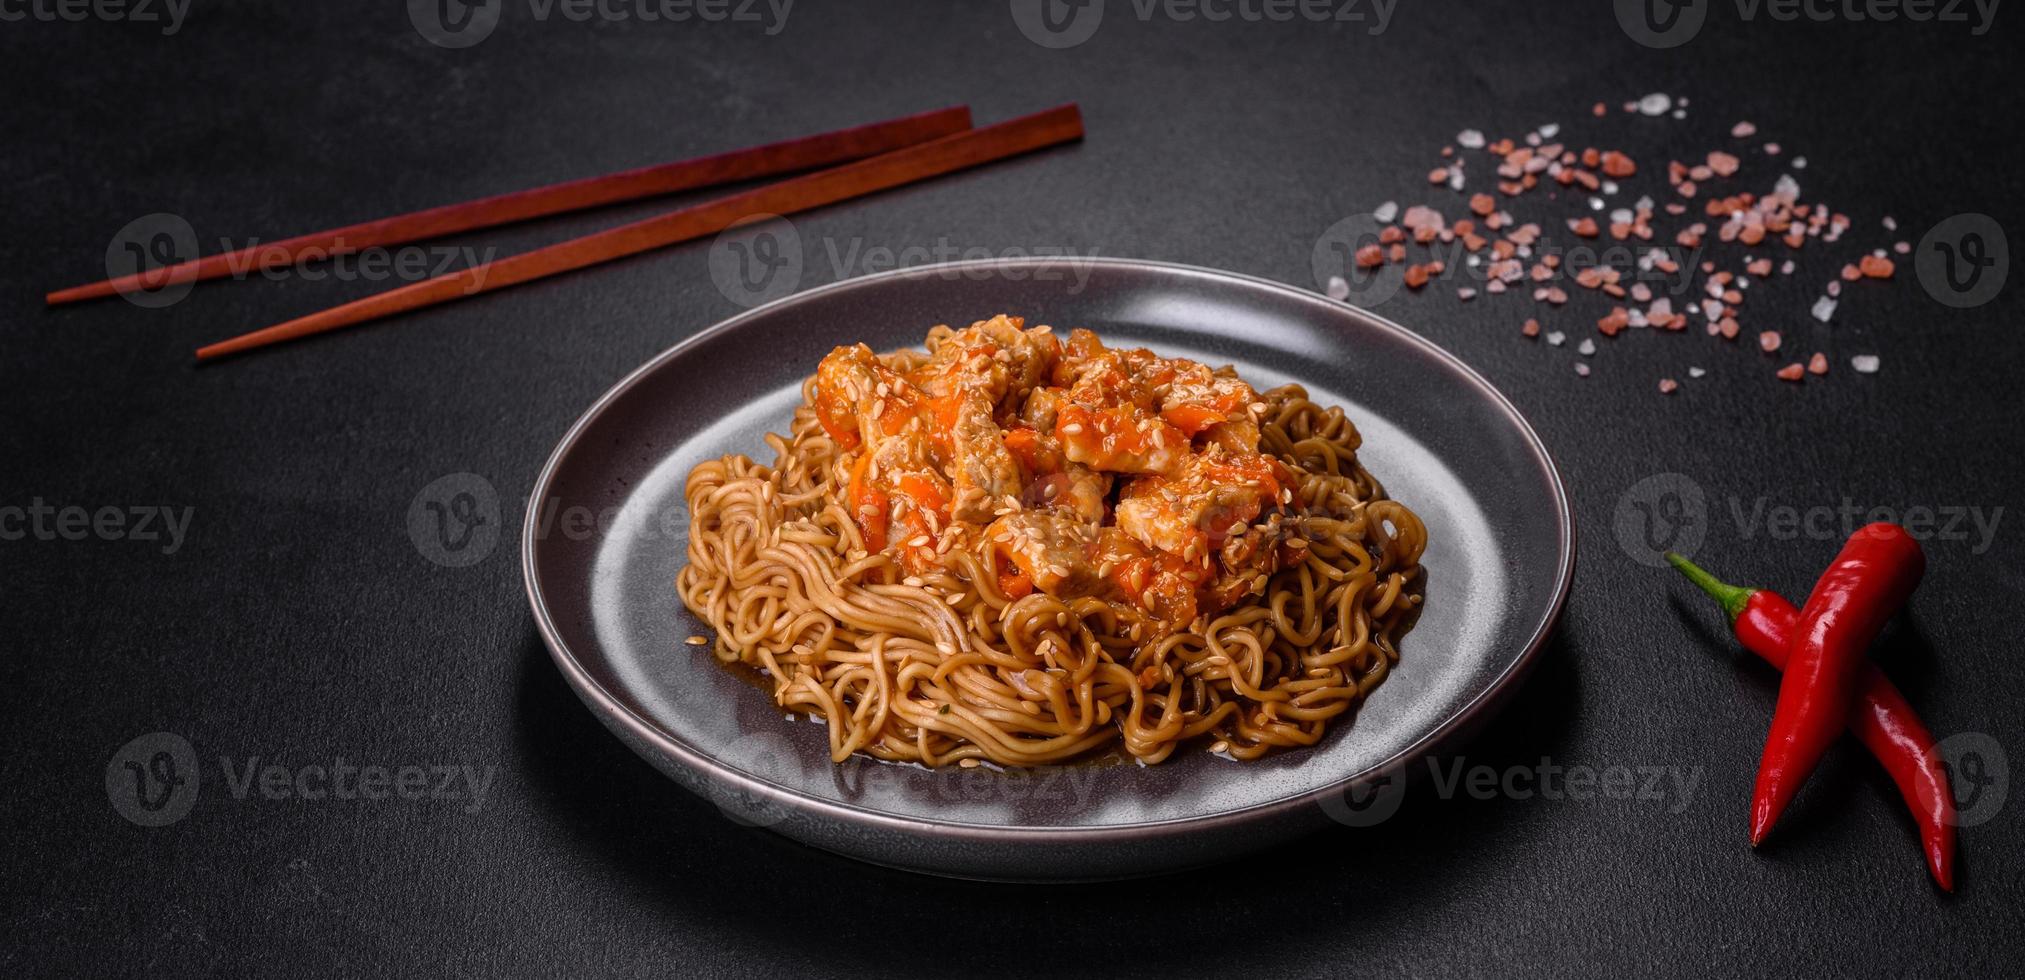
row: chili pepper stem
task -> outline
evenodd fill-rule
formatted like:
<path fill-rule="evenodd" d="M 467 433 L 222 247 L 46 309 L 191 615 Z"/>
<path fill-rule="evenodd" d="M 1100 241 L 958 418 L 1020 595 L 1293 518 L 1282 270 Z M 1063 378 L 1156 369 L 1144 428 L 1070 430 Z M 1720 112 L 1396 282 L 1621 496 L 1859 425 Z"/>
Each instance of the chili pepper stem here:
<path fill-rule="evenodd" d="M 1664 556 L 1675 568 L 1706 593 L 1720 602 L 1732 623 L 1741 616 L 1752 595 L 1759 590 L 1725 583 L 1678 553 L 1668 552 Z"/>

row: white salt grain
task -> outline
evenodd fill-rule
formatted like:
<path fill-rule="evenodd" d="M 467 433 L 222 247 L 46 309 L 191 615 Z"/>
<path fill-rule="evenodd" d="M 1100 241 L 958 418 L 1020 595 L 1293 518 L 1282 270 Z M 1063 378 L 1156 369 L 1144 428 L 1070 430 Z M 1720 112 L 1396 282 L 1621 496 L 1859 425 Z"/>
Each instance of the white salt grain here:
<path fill-rule="evenodd" d="M 1578 347 L 1578 353 L 1584 356 L 1593 356 L 1596 350 L 1596 346 L 1593 339 L 1584 339 Z"/>
<path fill-rule="evenodd" d="M 1326 284 L 1326 295 L 1330 298 L 1336 300 L 1343 300 L 1349 295 L 1350 289 L 1346 280 L 1340 276 L 1330 276 Z"/>
<path fill-rule="evenodd" d="M 1546 338 L 1549 344 L 1555 346 L 1559 346 L 1563 344 L 1565 340 L 1565 334 L 1560 331 L 1552 331 L 1547 334 Z"/>
<path fill-rule="evenodd" d="M 1459 146 L 1470 149 L 1479 149 L 1485 146 L 1486 142 L 1484 134 L 1479 130 L 1467 129 L 1460 132 L 1455 139 Z"/>
<path fill-rule="evenodd" d="M 1373 217 L 1377 222 L 1388 223 L 1394 220 L 1398 213 L 1399 207 L 1395 201 L 1386 201 L 1373 211 Z"/>
<path fill-rule="evenodd" d="M 1880 358 L 1876 355 L 1856 355 L 1851 358 L 1852 367 L 1859 373 L 1866 374 L 1875 374 L 1880 368 Z"/>
<path fill-rule="evenodd" d="M 1812 315 L 1819 321 L 1825 323 L 1830 321 L 1837 307 L 1837 301 L 1827 296 L 1823 296 L 1818 298 L 1812 308 Z"/>
<path fill-rule="evenodd" d="M 1691 366 L 1688 371 L 1689 378 L 1698 379 L 1704 377 L 1707 373 L 1704 368 Z"/>
<path fill-rule="evenodd" d="M 1657 116 L 1667 113 L 1672 106 L 1672 99 L 1664 93 L 1653 93 L 1645 96 L 1638 101 L 1637 110 L 1641 113 L 1648 116 Z"/>

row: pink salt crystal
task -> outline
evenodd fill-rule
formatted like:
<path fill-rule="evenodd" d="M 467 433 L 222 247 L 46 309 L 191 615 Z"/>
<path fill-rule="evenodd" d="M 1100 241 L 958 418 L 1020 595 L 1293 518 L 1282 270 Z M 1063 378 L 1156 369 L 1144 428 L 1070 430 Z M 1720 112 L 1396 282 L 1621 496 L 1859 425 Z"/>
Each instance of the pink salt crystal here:
<path fill-rule="evenodd" d="M 1673 394 L 1679 387 L 1678 381 L 1671 378 L 1664 378 L 1659 381 L 1658 386 L 1659 391 L 1663 394 Z"/>
<path fill-rule="evenodd" d="M 1753 123 L 1746 121 L 1740 121 L 1732 127 L 1731 134 L 1732 138 L 1745 139 L 1757 133 L 1757 128 Z"/>
<path fill-rule="evenodd" d="M 1760 333 L 1759 341 L 1762 351 L 1769 353 L 1778 350 L 1781 345 L 1781 337 L 1778 332 L 1768 330 Z"/>

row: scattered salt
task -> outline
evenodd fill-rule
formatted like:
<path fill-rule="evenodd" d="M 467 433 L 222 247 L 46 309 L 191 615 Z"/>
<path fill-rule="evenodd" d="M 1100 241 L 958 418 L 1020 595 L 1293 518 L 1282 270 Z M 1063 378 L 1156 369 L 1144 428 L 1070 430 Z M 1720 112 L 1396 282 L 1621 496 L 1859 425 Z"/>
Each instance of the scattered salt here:
<path fill-rule="evenodd" d="M 1398 204 L 1393 201 L 1386 201 L 1373 211 L 1373 218 L 1380 223 L 1389 223 L 1397 217 L 1399 210 Z"/>
<path fill-rule="evenodd" d="M 1665 93 L 1653 93 L 1645 96 L 1639 100 L 1636 107 L 1638 112 L 1648 116 L 1657 116 L 1666 113 L 1672 106 L 1672 100 Z"/>
<path fill-rule="evenodd" d="M 1791 162 L 1791 167 L 1796 170 L 1805 169 L 1807 165 L 1807 158 L 1804 156 L 1796 156 Z"/>
<path fill-rule="evenodd" d="M 1459 133 L 1456 138 L 1457 144 L 1467 149 L 1480 149 L 1486 145 L 1485 135 L 1480 131 L 1473 129 L 1466 129 Z"/>
<path fill-rule="evenodd" d="M 1854 370 L 1863 374 L 1875 374 L 1880 368 L 1880 358 L 1876 355 L 1856 355 L 1851 358 L 1851 363 Z"/>
<path fill-rule="evenodd" d="M 1698 379 L 1704 377 L 1707 373 L 1705 369 L 1697 366 L 1691 366 L 1688 371 L 1690 379 Z"/>
<path fill-rule="evenodd" d="M 1546 336 L 1548 343 L 1554 346 L 1561 346 L 1565 340 L 1565 333 L 1560 331 L 1551 331 Z"/>
<path fill-rule="evenodd" d="M 1345 300 L 1349 294 L 1350 288 L 1346 280 L 1340 276 L 1331 276 L 1326 282 L 1326 295 L 1330 298 L 1336 300 Z"/>
<path fill-rule="evenodd" d="M 1821 322 L 1826 323 L 1830 321 L 1837 307 L 1837 301 L 1827 296 L 1821 296 L 1813 306 L 1811 312 L 1815 319 Z"/>
<path fill-rule="evenodd" d="M 1578 353 L 1584 356 L 1593 356 L 1597 348 L 1593 339 L 1584 339 L 1578 346 Z"/>

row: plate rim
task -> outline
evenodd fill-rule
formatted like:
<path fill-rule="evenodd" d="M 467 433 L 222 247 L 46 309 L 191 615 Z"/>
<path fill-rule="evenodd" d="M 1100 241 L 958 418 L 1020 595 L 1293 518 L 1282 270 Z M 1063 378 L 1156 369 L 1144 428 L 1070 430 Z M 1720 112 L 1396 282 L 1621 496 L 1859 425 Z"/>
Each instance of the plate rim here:
<path fill-rule="evenodd" d="M 1318 805 L 1350 788 L 1435 754 L 1441 743 L 1483 720 L 1531 669 L 1562 616 L 1572 588 L 1576 548 L 1573 511 L 1560 468 L 1533 426 L 1504 393 L 1456 355 L 1416 332 L 1364 308 L 1282 282 L 1244 273 L 1168 261 L 1117 257 L 1028 256 L 966 260 L 905 267 L 836 281 L 775 299 L 716 322 L 655 355 L 608 388 L 567 429 L 543 465 L 530 492 L 521 527 L 521 573 L 535 622 L 550 656 L 578 696 L 608 726 L 623 726 L 635 751 L 646 745 L 703 780 L 724 783 L 736 792 L 815 817 L 955 841 L 990 842 L 1014 837 L 1024 842 L 1098 843 L 1175 836 L 1240 825 Z M 889 281 L 986 269 L 1035 269 L 1064 264 L 1095 265 L 1145 272 L 1191 276 L 1261 288 L 1341 314 L 1349 314 L 1421 348 L 1489 399 L 1517 429 L 1552 487 L 1558 552 L 1552 601 L 1518 655 L 1496 677 L 1445 720 L 1381 761 L 1307 792 L 1210 814 L 1084 827 L 979 824 L 911 817 L 822 799 L 745 773 L 687 745 L 623 705 L 588 672 L 557 631 L 537 577 L 538 514 L 563 461 L 610 406 L 663 364 L 754 319 L 835 293 Z"/>

